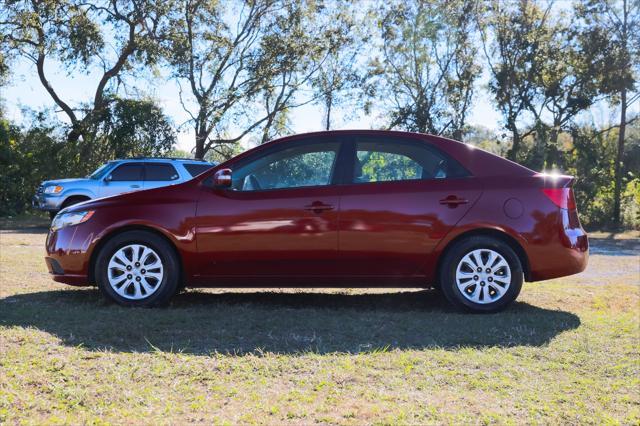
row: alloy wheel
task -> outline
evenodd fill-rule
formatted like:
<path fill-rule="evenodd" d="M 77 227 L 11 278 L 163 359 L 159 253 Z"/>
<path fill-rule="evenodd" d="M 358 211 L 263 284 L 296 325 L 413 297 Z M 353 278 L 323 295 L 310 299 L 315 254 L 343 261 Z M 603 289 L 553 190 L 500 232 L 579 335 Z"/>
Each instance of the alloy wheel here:
<path fill-rule="evenodd" d="M 151 248 L 142 244 L 131 244 L 120 248 L 111 256 L 108 266 L 108 280 L 110 285 L 117 294 L 129 300 L 139 300 L 147 298 L 156 292 L 160 287 L 164 274 L 164 267 L 161 259 L 157 253 Z"/>
<path fill-rule="evenodd" d="M 457 265 L 456 272 L 456 283 L 459 291 L 466 299 L 474 303 L 483 304 L 492 303 L 502 298 L 507 292 L 511 283 L 511 270 L 508 263 L 502 255 L 495 251 L 490 249 L 476 249 L 464 255 Z"/>

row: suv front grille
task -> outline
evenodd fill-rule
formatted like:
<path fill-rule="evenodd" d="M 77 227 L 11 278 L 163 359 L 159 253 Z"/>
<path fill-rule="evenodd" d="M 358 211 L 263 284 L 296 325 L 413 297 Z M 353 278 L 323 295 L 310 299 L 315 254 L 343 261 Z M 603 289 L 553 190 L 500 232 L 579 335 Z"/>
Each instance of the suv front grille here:
<path fill-rule="evenodd" d="M 43 187 L 42 185 L 38 187 L 36 194 L 41 196 L 44 191 L 44 185 Z"/>

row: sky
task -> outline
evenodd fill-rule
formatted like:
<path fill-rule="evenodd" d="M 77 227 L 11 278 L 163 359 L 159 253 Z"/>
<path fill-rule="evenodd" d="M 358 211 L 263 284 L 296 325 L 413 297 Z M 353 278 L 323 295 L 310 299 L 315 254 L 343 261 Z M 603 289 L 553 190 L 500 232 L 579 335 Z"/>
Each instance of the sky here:
<path fill-rule="evenodd" d="M 11 77 L 7 86 L 3 87 L 1 95 L 9 119 L 18 123 L 24 123 L 27 118 L 22 112 L 25 107 L 36 111 L 48 108 L 56 108 L 55 104 L 38 79 L 34 64 L 25 59 L 17 59 L 13 65 Z M 142 77 L 120 94 L 134 96 L 141 94 L 155 98 L 176 126 L 185 123 L 189 117 L 180 104 L 178 86 L 174 81 L 165 77 L 156 78 Z M 44 66 L 50 83 L 65 102 L 75 105 L 93 98 L 99 75 L 94 73 L 73 72 L 70 76 L 55 61 L 47 61 Z M 323 109 L 321 105 L 308 104 L 293 110 L 290 116 L 291 126 L 293 133 L 299 133 L 323 130 Z M 469 118 L 469 124 L 483 126 L 493 130 L 500 128 L 500 116 L 491 103 L 485 90 L 477 90 L 473 106 Z M 334 115 L 334 129 L 358 129 L 379 128 L 379 115 L 367 116 L 360 114 L 356 117 L 349 111 L 338 109 Z M 178 134 L 178 148 L 190 152 L 194 144 L 193 132 L 186 124 Z M 68 122 L 66 116 L 58 110 L 57 117 L 64 122 Z M 486 76 L 481 76 L 479 85 L 486 84 Z"/>

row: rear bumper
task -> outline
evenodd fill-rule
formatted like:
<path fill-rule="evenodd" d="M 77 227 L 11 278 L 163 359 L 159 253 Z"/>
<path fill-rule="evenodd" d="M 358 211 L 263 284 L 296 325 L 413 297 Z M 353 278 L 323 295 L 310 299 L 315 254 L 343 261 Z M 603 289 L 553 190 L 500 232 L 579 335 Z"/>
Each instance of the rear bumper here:
<path fill-rule="evenodd" d="M 529 254 L 531 266 L 530 281 L 539 281 L 577 274 L 585 270 L 588 264 L 589 252 L 588 236 L 577 220 L 577 215 L 573 218 L 571 212 L 561 208 L 561 224 L 556 235 L 551 236 L 548 244 L 529 250 Z"/>

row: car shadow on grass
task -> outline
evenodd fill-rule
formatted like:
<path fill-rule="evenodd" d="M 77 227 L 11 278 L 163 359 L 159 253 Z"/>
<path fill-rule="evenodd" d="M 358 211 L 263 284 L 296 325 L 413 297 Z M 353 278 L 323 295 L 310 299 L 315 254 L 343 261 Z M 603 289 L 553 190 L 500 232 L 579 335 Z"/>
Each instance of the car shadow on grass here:
<path fill-rule="evenodd" d="M 581 322 L 574 313 L 544 309 L 518 301 L 504 312 L 490 315 L 476 315 L 454 312 L 435 291 L 409 291 L 350 295 L 346 294 L 311 293 L 249 292 L 208 293 L 192 291 L 176 296 L 171 306 L 165 309 L 128 309 L 105 303 L 97 290 L 83 290 L 51 291 L 10 296 L 0 300 L 0 325 L 6 327 L 31 327 L 56 336 L 66 345 L 93 350 L 109 350 L 119 352 L 171 351 L 203 355 L 212 353 L 237 354 L 272 352 L 287 354 L 322 353 L 358 353 L 384 350 L 436 348 L 538 346 L 546 345 L 560 333 L 577 328 Z"/>

